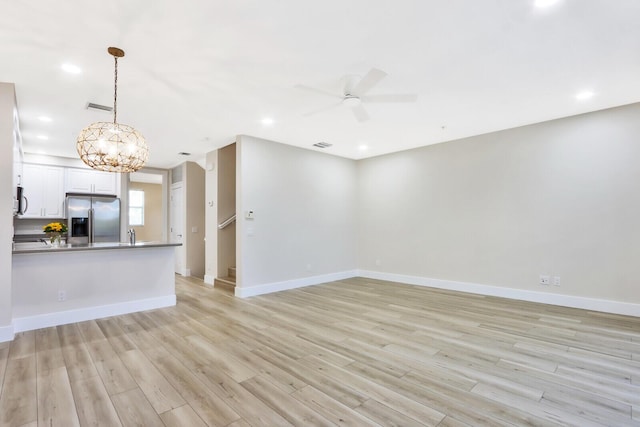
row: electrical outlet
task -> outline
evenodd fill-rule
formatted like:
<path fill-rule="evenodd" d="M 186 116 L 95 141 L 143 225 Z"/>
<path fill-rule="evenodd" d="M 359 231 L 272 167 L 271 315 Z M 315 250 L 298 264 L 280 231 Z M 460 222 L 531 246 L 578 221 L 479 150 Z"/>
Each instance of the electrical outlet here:
<path fill-rule="evenodd" d="M 66 301 L 67 297 L 66 292 L 65 290 L 59 290 L 58 293 L 58 301 L 61 302 Z"/>
<path fill-rule="evenodd" d="M 546 275 L 540 275 L 539 278 L 539 284 L 542 285 L 550 285 L 550 276 Z"/>
<path fill-rule="evenodd" d="M 556 286 L 560 286 L 560 276 L 554 276 L 553 279 L 553 285 Z"/>

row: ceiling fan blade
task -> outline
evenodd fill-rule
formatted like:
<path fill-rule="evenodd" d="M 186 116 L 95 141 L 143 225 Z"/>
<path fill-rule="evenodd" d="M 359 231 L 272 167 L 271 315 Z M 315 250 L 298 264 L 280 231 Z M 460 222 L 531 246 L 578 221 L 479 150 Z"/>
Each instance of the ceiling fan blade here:
<path fill-rule="evenodd" d="M 362 102 L 381 102 L 396 103 L 417 102 L 418 94 L 383 94 L 381 95 L 374 95 L 364 96 L 360 97 Z"/>
<path fill-rule="evenodd" d="M 353 93 L 351 95 L 359 96 L 363 95 L 375 86 L 381 80 L 388 74 L 378 69 L 372 68 L 360 81 L 353 89 Z"/>
<path fill-rule="evenodd" d="M 369 116 L 367 112 L 363 106 L 359 105 L 351 109 L 355 117 L 359 122 L 363 122 L 369 120 Z"/>
<path fill-rule="evenodd" d="M 341 101 L 316 110 L 309 112 L 303 114 L 304 117 L 312 116 L 323 112 L 332 109 L 341 105 Z"/>
<path fill-rule="evenodd" d="M 328 91 L 304 85 L 298 84 L 299 85 L 295 85 L 295 88 L 308 91 L 338 99 L 342 99 L 344 97 Z"/>

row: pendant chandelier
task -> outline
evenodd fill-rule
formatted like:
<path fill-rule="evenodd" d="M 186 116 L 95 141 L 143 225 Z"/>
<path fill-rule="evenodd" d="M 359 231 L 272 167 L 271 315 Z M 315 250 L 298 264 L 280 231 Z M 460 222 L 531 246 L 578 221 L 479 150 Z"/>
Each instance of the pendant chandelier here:
<path fill-rule="evenodd" d="M 95 122 L 83 129 L 78 136 L 76 145 L 77 151 L 82 161 L 93 169 L 110 172 L 135 172 L 144 166 L 148 158 L 148 146 L 142 134 L 132 127 L 127 125 L 117 123 L 117 91 L 118 69 L 118 59 L 124 56 L 124 51 L 115 47 L 108 47 L 108 53 L 113 56 L 115 61 L 114 88 L 113 122 Z"/>

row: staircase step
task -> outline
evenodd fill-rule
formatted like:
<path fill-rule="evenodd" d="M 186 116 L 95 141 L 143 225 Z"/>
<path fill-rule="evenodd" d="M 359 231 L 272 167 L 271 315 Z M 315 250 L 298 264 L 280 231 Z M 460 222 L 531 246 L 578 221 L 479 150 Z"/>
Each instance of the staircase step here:
<path fill-rule="evenodd" d="M 228 270 L 228 276 L 234 278 L 236 277 L 236 267 L 229 267 Z"/>
<path fill-rule="evenodd" d="M 225 289 L 227 290 L 234 291 L 236 286 L 235 277 L 231 277 L 228 276 L 220 278 L 215 278 L 214 283 L 214 287 L 217 288 Z"/>

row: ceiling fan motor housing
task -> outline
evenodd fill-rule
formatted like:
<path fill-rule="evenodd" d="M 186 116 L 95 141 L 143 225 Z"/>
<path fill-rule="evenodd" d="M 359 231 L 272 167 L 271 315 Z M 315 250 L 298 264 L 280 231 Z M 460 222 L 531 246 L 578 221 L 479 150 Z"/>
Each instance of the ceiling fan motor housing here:
<path fill-rule="evenodd" d="M 342 101 L 343 106 L 351 108 L 354 108 L 360 105 L 361 105 L 361 99 L 358 97 L 353 95 L 347 94 L 346 94 Z"/>

